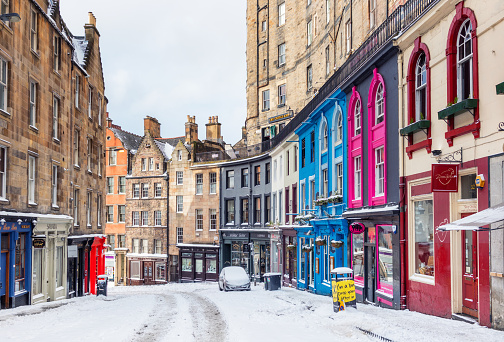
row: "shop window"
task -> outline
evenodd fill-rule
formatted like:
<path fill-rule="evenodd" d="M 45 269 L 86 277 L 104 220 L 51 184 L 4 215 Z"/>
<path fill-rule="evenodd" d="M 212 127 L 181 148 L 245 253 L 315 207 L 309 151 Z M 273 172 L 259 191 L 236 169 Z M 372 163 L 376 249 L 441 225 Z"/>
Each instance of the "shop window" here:
<path fill-rule="evenodd" d="M 363 287 L 364 277 L 364 234 L 352 234 L 352 267 L 354 271 L 354 278 L 356 283 Z"/>
<path fill-rule="evenodd" d="M 393 232 L 391 226 L 378 226 L 378 250 L 379 272 L 379 288 L 386 293 L 391 294 L 393 293 L 393 247 L 392 242 Z"/>
<path fill-rule="evenodd" d="M 216 274 L 217 272 L 217 265 L 216 254 L 207 254 L 206 257 L 206 273 L 209 274 Z"/>
<path fill-rule="evenodd" d="M 476 180 L 476 174 L 469 174 L 471 175 L 467 175 L 461 176 L 461 199 L 476 199 L 477 197 L 477 191 L 475 182 Z"/>
<path fill-rule="evenodd" d="M 43 261 L 42 261 L 44 249 L 38 248 L 34 248 L 33 255 L 33 260 L 32 289 L 33 295 L 35 296 L 42 293 L 43 280 L 42 271 L 42 265 Z"/>
<path fill-rule="evenodd" d="M 249 274 L 249 270 L 248 268 L 249 262 L 250 248 L 247 242 L 236 241 L 232 241 L 231 248 L 231 266 L 239 266 L 245 269 L 246 273 Z"/>
<path fill-rule="evenodd" d="M 63 282 L 64 274 L 63 275 L 64 267 L 64 255 L 63 246 L 57 246 L 56 249 L 56 285 L 57 287 L 61 287 L 63 286 Z"/>
<path fill-rule="evenodd" d="M 19 233 L 19 237 L 16 241 L 15 248 L 15 292 L 17 292 L 25 290 L 25 268 L 26 246 L 26 233 Z"/>
<path fill-rule="evenodd" d="M 130 264 L 130 275 L 131 279 L 140 279 L 140 261 L 131 261 Z"/>
<path fill-rule="evenodd" d="M 203 273 L 203 258 L 202 260 L 203 254 L 199 253 L 196 253 L 195 256 L 195 272 L 198 273 Z"/>
<path fill-rule="evenodd" d="M 165 263 L 157 262 L 156 261 L 156 265 L 155 278 L 157 280 L 166 280 L 166 267 Z"/>
<path fill-rule="evenodd" d="M 435 267 L 434 262 L 434 235 L 433 212 L 433 200 L 421 200 L 414 202 L 413 211 L 415 235 L 414 243 L 415 259 L 415 273 L 430 276 L 434 276 Z"/>
<path fill-rule="evenodd" d="M 193 264 L 192 261 L 193 261 L 191 253 L 182 253 L 182 272 L 192 272 L 193 268 Z"/>

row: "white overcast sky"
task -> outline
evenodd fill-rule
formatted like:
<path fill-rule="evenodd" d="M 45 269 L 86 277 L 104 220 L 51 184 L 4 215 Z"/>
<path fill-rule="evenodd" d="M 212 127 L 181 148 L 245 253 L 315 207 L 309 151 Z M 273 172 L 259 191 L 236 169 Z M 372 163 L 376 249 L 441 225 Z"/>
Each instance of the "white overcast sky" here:
<path fill-rule="evenodd" d="M 109 114 L 115 124 L 132 133 L 143 135 L 143 118 L 147 115 L 155 117 L 161 122 L 161 135 L 165 138 L 185 135 L 184 124 L 188 115 L 195 116 L 199 127 L 199 138 L 204 140 L 206 133 L 205 125 L 209 116 L 219 115 L 224 139 L 227 143 L 235 144 L 241 137 L 241 129 L 246 119 L 246 54 L 246 0 L 194 0 L 190 1 L 160 0 L 88 0 L 84 1 L 60 0 L 60 9 L 63 19 L 74 35 L 84 35 L 84 25 L 88 20 L 88 12 L 93 12 L 97 19 L 97 27 L 100 33 L 100 44 Z"/>

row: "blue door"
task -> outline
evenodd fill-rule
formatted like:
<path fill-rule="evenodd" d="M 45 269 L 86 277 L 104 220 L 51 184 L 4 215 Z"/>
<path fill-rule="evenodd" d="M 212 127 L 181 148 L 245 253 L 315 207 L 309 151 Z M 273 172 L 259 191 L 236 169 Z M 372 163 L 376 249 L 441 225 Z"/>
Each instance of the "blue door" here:
<path fill-rule="evenodd" d="M 5 295 L 6 281 L 6 275 L 7 271 L 6 262 L 7 251 L 2 250 L 0 254 L 0 296 L 1 296 Z"/>

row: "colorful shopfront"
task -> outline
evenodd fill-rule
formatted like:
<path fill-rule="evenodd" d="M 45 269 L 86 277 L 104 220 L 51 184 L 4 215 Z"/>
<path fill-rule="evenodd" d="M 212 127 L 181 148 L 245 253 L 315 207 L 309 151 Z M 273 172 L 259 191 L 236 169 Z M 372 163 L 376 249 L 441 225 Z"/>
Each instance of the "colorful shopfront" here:
<path fill-rule="evenodd" d="M 8 213 L 1 215 L 0 224 L 1 253 L 0 254 L 0 292 L 1 308 L 12 308 L 30 304 L 31 283 L 32 241 L 32 226 L 31 219 L 29 220 L 12 216 Z"/>
<path fill-rule="evenodd" d="M 167 254 L 161 254 L 133 253 L 129 253 L 126 255 L 128 267 L 128 276 L 126 285 L 152 285 L 167 284 Z"/>

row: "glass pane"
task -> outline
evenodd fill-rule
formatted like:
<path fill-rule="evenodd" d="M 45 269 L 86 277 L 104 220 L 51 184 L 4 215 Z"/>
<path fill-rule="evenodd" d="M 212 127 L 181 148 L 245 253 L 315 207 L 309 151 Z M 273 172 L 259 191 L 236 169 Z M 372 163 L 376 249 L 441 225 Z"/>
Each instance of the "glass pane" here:
<path fill-rule="evenodd" d="M 473 232 L 471 231 L 463 231 L 464 237 L 464 242 L 465 264 L 465 273 L 468 274 L 472 274 L 473 272 L 473 257 L 472 253 L 473 241 Z"/>
<path fill-rule="evenodd" d="M 188 258 L 182 258 L 182 272 L 192 272 L 192 259 Z"/>
<path fill-rule="evenodd" d="M 353 266 L 354 274 L 355 278 L 363 278 L 364 274 L 364 265 L 363 261 L 364 251 L 363 240 L 364 234 L 352 234 L 352 239 L 353 261 Z"/>
<path fill-rule="evenodd" d="M 378 249 L 379 247 L 379 264 L 380 284 L 380 288 L 384 288 L 388 290 L 392 291 L 393 279 L 393 266 L 392 233 L 387 231 L 380 227 L 379 230 Z"/>
<path fill-rule="evenodd" d="M 203 260 L 201 259 L 196 259 L 195 262 L 195 269 L 196 273 L 202 273 L 203 271 Z"/>
<path fill-rule="evenodd" d="M 206 262 L 206 273 L 210 273 L 214 274 L 217 273 L 216 262 L 216 260 L 214 259 L 207 259 Z"/>
<path fill-rule="evenodd" d="M 433 211 L 433 204 L 432 200 L 426 200 L 422 201 L 418 201 L 414 203 L 415 245 L 416 264 L 415 268 L 415 272 L 421 274 L 432 276 L 434 276 L 434 242 Z"/>
<path fill-rule="evenodd" d="M 476 199 L 477 197 L 477 191 L 475 182 L 476 178 L 476 174 L 473 174 L 469 175 L 461 176 L 461 198 L 464 199 Z"/>

